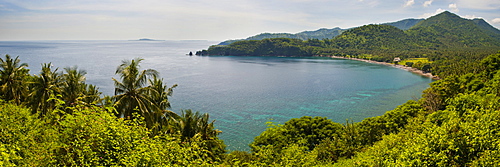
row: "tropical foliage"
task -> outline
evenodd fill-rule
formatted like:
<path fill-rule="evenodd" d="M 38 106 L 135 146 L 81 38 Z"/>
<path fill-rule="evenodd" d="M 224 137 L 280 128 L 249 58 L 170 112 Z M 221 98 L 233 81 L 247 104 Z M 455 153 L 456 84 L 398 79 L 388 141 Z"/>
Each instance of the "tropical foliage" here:
<path fill-rule="evenodd" d="M 210 121 L 208 115 L 186 109 L 179 114 L 169 111 L 168 97 L 172 94 L 173 87 L 168 88 L 158 77 L 148 77 L 146 83 L 135 89 L 145 89 L 142 96 L 156 105 L 141 112 L 140 107 L 135 106 L 129 117 L 123 117 L 113 105 L 105 106 L 103 102 L 86 103 L 85 99 L 97 89 L 85 86 L 84 77 L 85 72 L 74 68 L 66 68 L 64 73 L 59 73 L 48 64 L 44 65 L 40 74 L 32 76 L 28 74 L 22 82 L 26 82 L 28 89 L 19 91 L 37 92 L 32 95 L 42 94 L 48 100 L 31 102 L 32 96 L 21 99 L 21 106 L 3 96 L 0 105 L 0 149 L 2 156 L 0 163 L 4 166 L 52 166 L 56 165 L 73 166 L 217 166 L 366 166 L 494 166 L 500 162 L 498 135 L 500 115 L 500 52 L 470 63 L 482 70 L 461 75 L 455 75 L 433 82 L 430 88 L 425 91 L 422 99 L 408 102 L 380 116 L 366 119 L 360 122 L 347 121 L 341 125 L 323 117 L 311 117 L 307 116 L 290 120 L 281 125 L 269 123 L 269 128 L 260 135 L 250 144 L 251 152 L 236 151 L 226 154 L 225 145 L 217 136 L 220 132 L 214 128 L 214 121 Z M 34 110 L 29 104 L 42 103 Z M 62 93 L 61 90 L 73 90 L 75 93 Z M 108 103 L 114 103 L 117 98 L 108 98 Z M 135 63 L 137 74 L 141 74 L 139 67 Z M 45 95 L 34 90 L 45 90 Z M 78 98 L 67 98 L 72 95 Z"/>
<path fill-rule="evenodd" d="M 491 50 L 483 50 L 479 47 L 460 49 L 449 48 L 422 57 L 433 62 L 431 67 L 445 77 L 432 83 L 419 100 L 411 100 L 380 116 L 365 119 L 360 122 L 347 121 L 342 124 L 333 122 L 327 118 L 306 116 L 289 120 L 283 124 L 268 123 L 269 127 L 250 143 L 251 151 L 234 151 L 226 154 L 224 142 L 217 137 L 219 133 L 209 115 L 189 110 L 180 111 L 180 115 L 169 110 L 170 104 L 168 99 L 176 86 L 167 87 L 156 71 L 151 69 L 140 70 L 140 58 L 123 61 L 116 71 L 120 78 L 114 79 L 116 95 L 101 97 L 97 87 L 85 83 L 85 71 L 70 67 L 61 72 L 50 64 L 43 64 L 41 72 L 36 75 L 30 75 L 26 64 L 8 55 L 0 59 L 0 166 L 498 166 L 500 162 L 500 80 L 500 52 L 487 55 Z M 345 40 L 337 44 L 327 40 L 270 39 L 259 41 L 246 41 L 231 43 L 229 51 L 253 54 L 264 52 L 270 55 L 281 55 L 273 51 L 304 53 L 299 50 L 315 51 L 313 46 L 334 46 L 351 47 L 353 41 L 369 41 L 380 45 L 361 47 L 376 52 L 383 52 L 384 40 L 376 38 L 376 34 L 398 31 L 396 35 L 406 34 L 408 38 L 413 38 L 410 30 L 422 29 L 430 33 L 436 31 L 446 35 L 447 31 L 425 21 L 441 22 L 428 18 L 407 31 L 396 30 L 389 26 L 371 25 L 348 31 L 338 38 Z M 460 41 L 462 45 L 491 44 L 489 39 L 476 39 L 473 43 Z M 455 46 L 446 44 L 447 38 L 435 38 L 441 44 L 435 48 Z M 485 31 L 489 27 L 482 25 L 478 31 Z M 369 54 L 363 54 L 364 57 L 378 58 Z M 446 18 L 449 13 L 445 13 L 437 17 Z M 472 24 L 463 22 L 466 28 Z M 396 34 L 384 34 L 391 38 Z M 480 21 L 472 20 L 479 26 Z M 273 46 L 275 50 L 265 50 Z M 456 35 L 453 39 L 463 38 Z M 461 18 L 452 18 L 458 22 Z"/>
<path fill-rule="evenodd" d="M 40 74 L 32 75 L 28 74 L 27 64 L 21 63 L 17 56 L 14 60 L 7 54 L 4 59 L 0 59 L 0 75 L 2 86 L 0 105 L 0 166 L 117 166 L 187 166 L 216 163 L 222 161 L 225 151 L 225 144 L 216 136 L 221 132 L 215 129 L 213 121 L 209 120 L 208 114 L 201 114 L 190 110 L 182 111 L 181 116 L 169 110 L 170 104 L 168 97 L 172 95 L 174 86 L 168 88 L 155 70 L 139 70 L 141 59 L 135 59 L 131 61 L 124 61 L 116 70 L 122 80 L 114 79 L 117 93 L 114 97 L 106 96 L 102 99 L 96 86 L 85 84 L 85 77 L 86 72 L 75 67 L 64 68 L 64 72 L 60 72 L 49 63 L 43 64 Z"/>
<path fill-rule="evenodd" d="M 10 101 L 12 100 L 15 104 L 20 104 L 22 99 L 26 97 L 25 90 L 27 85 L 24 81 L 28 75 L 29 69 L 25 69 L 29 66 L 25 63 L 20 63 L 19 57 L 12 59 L 10 55 L 6 55 L 4 59 L 0 58 L 0 90 L 1 88 L 0 96 L 4 99 Z"/>
<path fill-rule="evenodd" d="M 497 132 L 499 128 L 500 108 L 499 102 L 500 98 L 499 84 L 500 78 L 500 52 L 475 63 L 484 68 L 480 72 L 450 77 L 433 82 L 430 88 L 425 91 L 423 98 L 417 101 L 410 101 L 381 116 L 366 119 L 360 122 L 354 123 L 347 122 L 341 125 L 320 117 L 305 117 L 290 120 L 282 125 L 275 125 L 271 124 L 269 128 L 256 138 L 251 145 L 252 149 L 251 154 L 244 154 L 240 152 L 233 152 L 227 156 L 233 158 L 232 164 L 249 164 L 277 166 L 303 165 L 310 166 L 496 166 L 500 163 L 500 159 L 498 151 L 500 144 L 497 140 L 500 136 Z M 333 131 L 329 127 L 335 127 Z"/>

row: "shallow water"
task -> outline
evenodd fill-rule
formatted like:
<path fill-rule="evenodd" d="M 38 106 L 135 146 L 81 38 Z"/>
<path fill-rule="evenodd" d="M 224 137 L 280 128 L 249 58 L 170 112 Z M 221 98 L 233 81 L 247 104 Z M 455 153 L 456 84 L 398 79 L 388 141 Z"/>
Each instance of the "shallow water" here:
<path fill-rule="evenodd" d="M 112 78 L 117 67 L 122 60 L 140 57 L 145 59 L 140 67 L 156 69 L 169 85 L 178 84 L 171 101 L 173 111 L 179 113 L 182 108 L 209 113 L 211 118 L 216 120 L 215 126 L 224 132 L 220 135 L 230 150 L 248 150 L 248 144 L 266 128 L 266 122 L 283 123 L 290 119 L 305 116 L 322 116 L 343 124 L 347 119 L 357 121 L 382 114 L 409 100 L 419 98 L 422 92 L 432 80 L 397 68 L 351 60 L 323 58 L 248 57 L 218 56 L 209 57 L 185 56 L 190 51 L 200 50 L 219 42 L 207 41 L 23 41 L 19 42 L 0 42 L 0 55 L 20 56 L 21 61 L 28 63 L 33 74 L 39 73 L 42 63 L 52 62 L 54 66 L 62 68 L 76 65 L 87 72 L 87 83 L 97 85 L 103 93 L 109 95 L 113 95 L 113 85 Z"/>

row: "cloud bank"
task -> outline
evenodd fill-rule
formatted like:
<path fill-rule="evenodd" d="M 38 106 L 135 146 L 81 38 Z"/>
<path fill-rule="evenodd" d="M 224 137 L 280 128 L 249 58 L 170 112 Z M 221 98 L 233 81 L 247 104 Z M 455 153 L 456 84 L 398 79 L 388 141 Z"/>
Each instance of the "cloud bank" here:
<path fill-rule="evenodd" d="M 355 0 L 273 0 L 214 0 L 210 1 L 198 0 L 144 0 L 140 1 L 124 0 L 75 0 L 69 1 L 47 0 L 28 1 L 8 0 L 0 0 L 0 40 L 79 39 L 136 39 L 145 37 L 159 39 L 198 39 L 219 40 L 243 38 L 264 32 L 287 32 L 294 33 L 306 30 L 314 30 L 320 28 L 332 28 L 336 27 L 349 28 L 363 25 L 396 21 L 407 18 L 426 18 L 446 10 L 462 15 L 479 16 L 491 21 L 494 26 L 500 27 L 498 22 L 500 7 L 500 0 L 483 0 L 479 1 L 467 0 L 442 1 L 428 0 Z"/>

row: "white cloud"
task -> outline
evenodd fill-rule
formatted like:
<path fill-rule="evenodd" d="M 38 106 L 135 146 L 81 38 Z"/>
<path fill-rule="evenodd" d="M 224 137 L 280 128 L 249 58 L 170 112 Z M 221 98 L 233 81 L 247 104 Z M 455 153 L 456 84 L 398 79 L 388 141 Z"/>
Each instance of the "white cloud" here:
<path fill-rule="evenodd" d="M 409 0 L 405 3 L 404 7 L 408 7 L 413 5 L 415 2 L 414 0 Z"/>
<path fill-rule="evenodd" d="M 419 18 L 428 18 L 432 16 L 436 15 L 445 11 L 447 10 L 445 10 L 440 8 L 438 9 L 433 13 L 425 13 L 419 16 Z"/>
<path fill-rule="evenodd" d="M 432 4 L 433 0 L 427 0 L 429 1 L 425 1 L 423 4 L 424 7 L 428 7 Z"/>
<path fill-rule="evenodd" d="M 449 7 L 453 12 L 459 12 L 459 11 L 458 7 L 456 3 L 452 3 L 454 4 L 449 4 L 448 8 Z"/>
<path fill-rule="evenodd" d="M 500 18 L 494 18 L 493 20 L 492 18 L 492 23 L 496 24 L 500 24 Z"/>

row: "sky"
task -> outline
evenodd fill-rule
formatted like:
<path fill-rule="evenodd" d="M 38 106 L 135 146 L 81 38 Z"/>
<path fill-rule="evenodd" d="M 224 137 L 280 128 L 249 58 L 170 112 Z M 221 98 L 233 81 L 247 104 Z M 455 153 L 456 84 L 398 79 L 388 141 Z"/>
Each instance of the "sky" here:
<path fill-rule="evenodd" d="M 465 18 L 482 18 L 498 29 L 500 25 L 500 0 L 0 0 L 0 41 L 35 40 L 127 40 L 145 38 L 168 40 L 202 40 L 221 41 L 229 39 L 240 39 L 266 32 L 274 33 L 278 32 L 295 33 L 307 30 L 311 31 L 321 28 L 351 28 L 369 24 L 375 24 L 398 21 L 409 18 L 426 18 L 445 11 L 449 11 Z"/>

